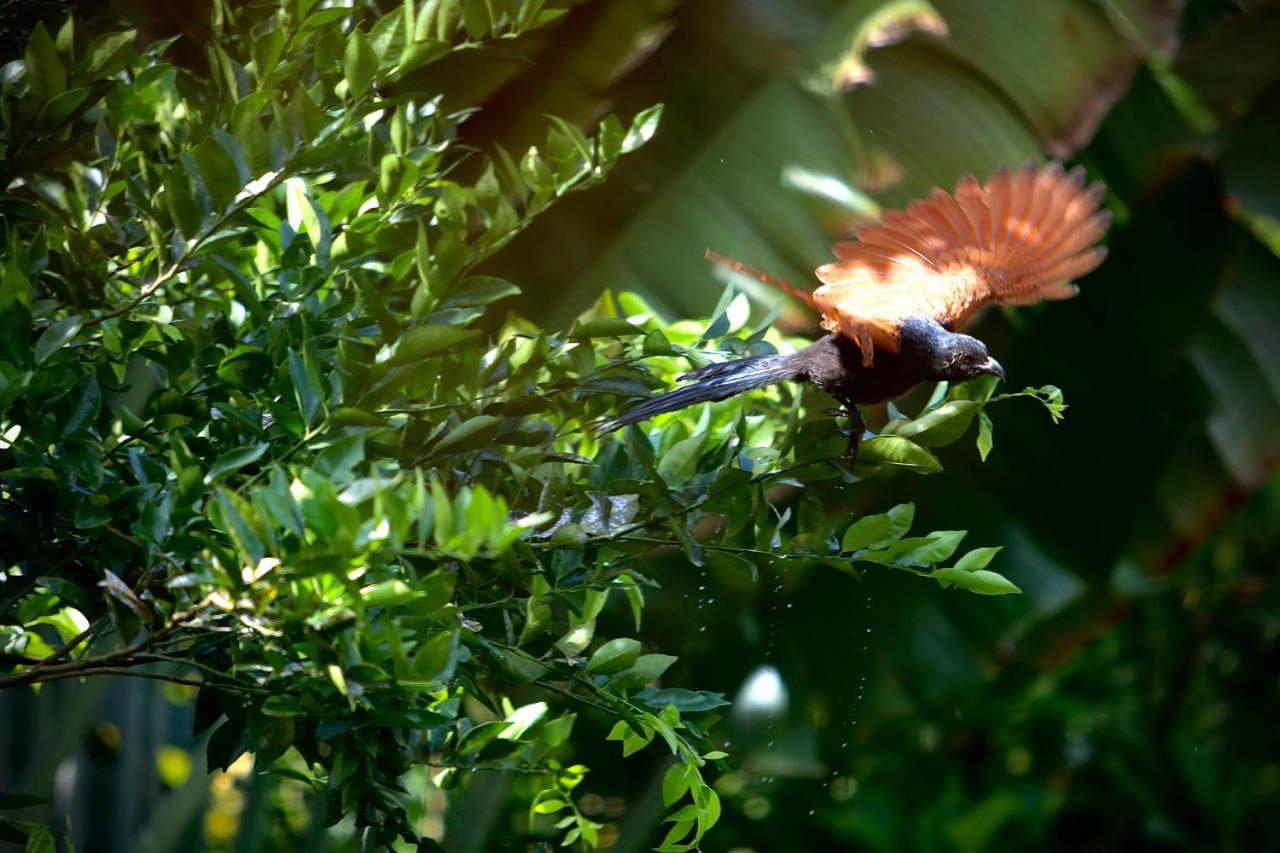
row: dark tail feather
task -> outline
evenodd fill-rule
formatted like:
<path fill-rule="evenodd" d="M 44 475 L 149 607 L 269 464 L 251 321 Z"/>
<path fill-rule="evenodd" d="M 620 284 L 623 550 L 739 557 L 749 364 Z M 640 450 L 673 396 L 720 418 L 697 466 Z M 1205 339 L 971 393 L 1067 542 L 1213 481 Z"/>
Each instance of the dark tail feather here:
<path fill-rule="evenodd" d="M 649 400 L 630 409 L 618 417 L 601 425 L 595 432 L 602 434 L 665 413 L 679 410 L 700 403 L 721 400 L 783 381 L 797 379 L 802 371 L 802 361 L 798 354 L 751 357 L 706 366 L 681 377 L 682 381 L 691 381 L 695 383 Z"/>

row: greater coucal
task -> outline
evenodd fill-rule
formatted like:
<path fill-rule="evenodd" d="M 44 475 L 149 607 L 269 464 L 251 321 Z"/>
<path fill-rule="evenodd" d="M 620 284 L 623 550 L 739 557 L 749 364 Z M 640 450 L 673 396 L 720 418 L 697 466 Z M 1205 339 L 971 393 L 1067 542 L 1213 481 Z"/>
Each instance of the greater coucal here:
<path fill-rule="evenodd" d="M 1098 209 L 1105 190 L 1099 182 L 1087 186 L 1083 168 L 1065 172 L 1059 163 L 1038 168 L 1033 165 L 1012 174 L 1002 168 L 983 186 L 970 176 L 959 181 L 953 195 L 935 187 L 927 200 L 914 201 L 905 211 L 888 211 L 879 223 L 854 230 L 857 240 L 834 245 L 837 261 L 816 268 L 820 286 L 807 292 L 709 252 L 711 259 L 758 278 L 806 302 L 822 315 L 821 326 L 832 333 L 794 354 L 751 357 L 705 366 L 679 378 L 693 383 L 635 406 L 599 428 L 604 432 L 698 403 L 720 400 L 785 380 L 813 383 L 840 403 L 853 421 L 852 455 L 864 429 L 858 407 L 895 398 L 923 381 L 963 381 L 986 373 L 1005 379 L 1005 372 L 980 340 L 957 332 L 985 304 L 1024 305 L 1069 298 L 1079 291 L 1070 281 L 1096 268 L 1106 256 L 1105 247 L 1095 245 L 1110 225 L 1110 212 Z"/>

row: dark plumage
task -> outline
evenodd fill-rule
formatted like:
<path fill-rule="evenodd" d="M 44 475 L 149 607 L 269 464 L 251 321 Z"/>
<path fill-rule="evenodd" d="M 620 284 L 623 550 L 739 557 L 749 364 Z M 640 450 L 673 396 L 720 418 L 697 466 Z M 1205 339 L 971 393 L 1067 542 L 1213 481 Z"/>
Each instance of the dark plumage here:
<path fill-rule="evenodd" d="M 856 345 L 850 339 L 832 333 L 795 354 L 752 357 L 709 365 L 680 377 L 691 384 L 637 405 L 599 428 L 603 433 L 662 414 L 700 403 L 721 400 L 783 381 L 810 382 L 829 394 L 855 415 L 857 407 L 896 398 L 922 381 L 962 381 L 985 373 L 1005 377 L 1002 366 L 988 354 L 984 343 L 967 335 L 951 333 L 931 321 L 917 320 L 902 324 L 900 352 L 879 352 L 872 366 L 866 366 Z"/>
<path fill-rule="evenodd" d="M 970 177 L 959 182 L 953 196 L 935 188 L 927 201 L 913 202 L 905 212 L 889 211 L 878 225 L 857 229 L 858 241 L 836 244 L 837 261 L 817 268 L 822 285 L 810 293 L 710 253 L 713 260 L 754 276 L 805 301 L 823 315 L 822 325 L 833 334 L 792 355 L 753 357 L 708 366 L 680 377 L 691 384 L 638 405 L 600 427 L 605 432 L 702 402 L 720 400 L 782 381 L 811 382 L 838 400 L 854 421 L 853 453 L 862 432 L 858 407 L 895 398 L 923 381 L 963 381 L 986 373 L 1005 379 L 1004 370 L 981 341 L 956 331 L 986 304 L 1022 305 L 1074 296 L 1078 289 L 1069 280 L 1093 270 L 1105 258 L 1105 249 L 1094 245 L 1106 232 L 1110 214 L 1099 210 L 1102 185 L 1085 186 L 1083 169 L 1067 173 L 1055 162 L 1043 168 L 1029 167 L 1014 174 L 1001 170 L 983 187 Z"/>

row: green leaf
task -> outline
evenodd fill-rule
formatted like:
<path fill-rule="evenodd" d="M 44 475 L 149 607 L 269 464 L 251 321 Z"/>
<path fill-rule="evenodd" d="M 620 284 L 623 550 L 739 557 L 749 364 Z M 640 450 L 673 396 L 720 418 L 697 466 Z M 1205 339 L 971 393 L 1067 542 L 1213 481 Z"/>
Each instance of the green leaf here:
<path fill-rule="evenodd" d="M 86 101 L 92 90 L 86 86 L 66 91 L 46 102 L 40 116 L 42 122 L 55 125 L 63 123 L 75 113 Z"/>
<path fill-rule="evenodd" d="M 250 566 L 257 566 L 266 553 L 266 547 L 262 533 L 260 516 L 254 507 L 238 494 L 223 487 L 219 487 L 216 492 L 216 502 L 210 506 L 210 511 L 221 517 L 219 526 L 228 533 L 242 556 Z"/>
<path fill-rule="evenodd" d="M 449 677 L 452 673 L 458 650 L 458 634 L 454 631 L 444 631 L 435 635 L 420 645 L 412 660 L 410 671 L 415 678 L 430 681 Z"/>
<path fill-rule="evenodd" d="M 397 344 L 393 361 L 397 365 L 408 364 L 444 351 L 477 338 L 480 334 L 477 330 L 465 329 L 443 325 L 420 325 L 409 328 L 400 339 Z"/>
<path fill-rule="evenodd" d="M 484 722 L 474 727 L 464 735 L 459 744 L 459 751 L 463 754 L 475 753 L 500 736 L 511 725 L 505 721 L 495 721 Z"/>
<path fill-rule="evenodd" d="M 532 809 L 535 813 L 545 815 L 554 814 L 566 808 L 568 804 L 564 800 L 552 798 L 538 802 L 534 805 Z"/>
<path fill-rule="evenodd" d="M 605 643 L 594 652 L 586 664 L 586 672 L 594 674 L 610 675 L 629 668 L 636 663 L 642 646 L 637 640 L 628 638 L 618 638 Z"/>
<path fill-rule="evenodd" d="M 636 632 L 640 631 L 645 601 L 643 588 L 637 583 L 631 575 L 624 574 L 618 577 L 618 583 L 623 585 L 624 592 L 633 616 Z"/>
<path fill-rule="evenodd" d="M 929 451 L 908 439 L 892 435 L 879 435 L 862 442 L 859 454 L 859 462 L 873 462 L 908 469 L 924 474 L 936 473 L 942 470 L 941 464 Z"/>
<path fill-rule="evenodd" d="M 624 688 L 641 687 L 650 682 L 659 678 L 678 658 L 674 656 L 659 654 L 646 654 L 638 657 L 632 666 L 612 676 L 609 683 L 614 686 Z"/>
<path fill-rule="evenodd" d="M 102 399 L 101 389 L 96 375 L 91 375 L 82 392 L 78 403 L 62 427 L 60 435 L 64 438 L 77 436 L 88 429 L 96 419 L 99 413 Z"/>
<path fill-rule="evenodd" d="M 498 670 L 503 676 L 518 683 L 525 683 L 533 681 L 549 672 L 549 668 L 545 665 L 525 654 L 516 650 L 493 648 L 491 654 Z"/>
<path fill-rule="evenodd" d="M 703 432 L 690 438 L 677 442 L 658 459 L 658 470 L 665 480 L 673 485 L 686 482 L 695 472 L 707 440 L 707 433 Z"/>
<path fill-rule="evenodd" d="M 662 786 L 662 797 L 664 806 L 668 808 L 683 797 L 689 788 L 686 764 L 678 763 L 673 763 L 664 776 Z"/>
<path fill-rule="evenodd" d="M 925 447 L 934 447 L 950 444 L 960 439 L 968 428 L 974 417 L 981 409 L 982 403 L 970 400 L 952 400 L 917 418 L 895 427 L 891 433 L 886 429 L 886 433 L 911 438 L 915 443 Z"/>
<path fill-rule="evenodd" d="M 944 568 L 933 571 L 930 576 L 945 585 L 950 584 L 983 595 L 1004 595 L 1021 593 L 1020 588 L 1001 575 L 986 569 L 967 571 L 956 568 Z"/>
<path fill-rule="evenodd" d="M 522 289 L 502 279 L 489 276 L 473 276 L 465 279 L 457 285 L 441 303 L 441 309 L 461 307 L 483 306 L 504 298 L 520 294 Z"/>
<path fill-rule="evenodd" d="M 365 434 L 341 435 L 330 441 L 315 455 L 312 465 L 315 471 L 329 480 L 337 489 L 346 486 L 354 477 L 353 469 L 364 460 Z"/>
<path fill-rule="evenodd" d="M 215 209 L 219 211 L 226 210 L 243 187 L 239 170 L 235 160 L 215 138 L 209 137 L 191 150 L 191 155 L 197 165 L 204 184 L 213 202 Z"/>
<path fill-rule="evenodd" d="M 347 38 L 343 64 L 344 75 L 348 85 L 349 97 L 358 98 L 367 91 L 375 76 L 378 68 L 378 58 L 363 32 L 356 29 Z"/>
<path fill-rule="evenodd" d="M 611 114 L 601 120 L 597 136 L 599 156 L 600 161 L 606 168 L 612 165 L 618 158 L 622 152 L 622 147 L 626 133 L 620 122 L 615 115 Z"/>
<path fill-rule="evenodd" d="M 664 104 L 658 104 L 642 111 L 635 116 L 629 129 L 621 145 L 621 152 L 626 153 L 632 152 L 651 139 L 656 132 L 664 108 Z"/>
<path fill-rule="evenodd" d="M 635 694 L 634 698 L 652 708 L 660 710 L 671 704 L 683 714 L 704 712 L 731 705 L 721 692 L 693 691 L 682 688 L 669 688 L 661 689 L 646 687 Z"/>
<path fill-rule="evenodd" d="M 478 40 L 483 38 L 489 31 L 491 25 L 487 0 L 462 0 L 462 19 L 464 28 L 470 40 Z"/>
<path fill-rule="evenodd" d="M 53 834 L 49 828 L 43 826 L 35 825 L 29 827 L 29 832 L 24 853 L 56 853 L 56 847 Z"/>
<path fill-rule="evenodd" d="M 333 410 L 328 420 L 331 425 L 341 427 L 349 426 L 368 427 L 385 427 L 389 425 L 385 419 L 374 413 L 363 409 L 351 407 L 344 407 Z"/>
<path fill-rule="evenodd" d="M 523 645 L 545 632 L 550 622 L 552 614 L 550 606 L 537 596 L 532 596 L 527 599 L 524 612 L 525 618 L 525 623 L 518 638 L 517 645 Z"/>
<path fill-rule="evenodd" d="M 898 565 L 918 564 L 931 565 L 946 560 L 954 553 L 966 535 L 966 531 L 939 531 L 930 534 L 926 542 L 910 549 L 896 558 L 893 564 Z"/>
<path fill-rule="evenodd" d="M 419 591 L 421 595 L 415 603 L 416 611 L 423 614 L 431 613 L 451 602 L 454 594 L 457 578 L 455 573 L 441 569 L 431 573 L 421 581 Z"/>
<path fill-rule="evenodd" d="M 914 518 L 914 504 L 908 503 L 896 506 L 887 513 L 865 517 L 856 522 L 847 529 L 842 541 L 842 552 L 852 552 L 864 549 L 882 549 L 901 538 L 909 528 Z"/>
<path fill-rule="evenodd" d="M 82 326 L 82 319 L 78 316 L 72 316 L 63 319 L 53 324 L 38 338 L 34 347 L 34 358 L 37 365 L 41 364 L 76 336 Z"/>
<path fill-rule="evenodd" d="M 369 606 L 392 607 L 414 598 L 417 594 L 411 586 L 399 579 L 391 579 L 367 586 L 360 590 L 360 594 L 365 604 Z"/>
<path fill-rule="evenodd" d="M 29 94 L 39 105 L 45 104 L 66 90 L 66 71 L 58 54 L 55 43 L 41 21 L 33 29 L 26 45 L 25 56 Z"/>
<path fill-rule="evenodd" d="M 535 702 L 520 707 L 508 714 L 504 721 L 508 723 L 507 728 L 499 734 L 498 738 L 504 740 L 521 740 L 529 730 L 540 722 L 547 713 L 548 705 L 544 702 Z"/>
<path fill-rule="evenodd" d="M 134 52 L 132 46 L 137 34 L 136 30 L 128 30 L 95 38 L 89 52 L 88 70 L 91 76 L 101 78 L 112 74 L 129 61 Z"/>
<path fill-rule="evenodd" d="M 297 398 L 300 410 L 309 425 L 315 423 L 323 402 L 323 393 L 318 380 L 307 366 L 303 357 L 291 348 L 288 353 L 288 366 L 294 392 Z"/>
<path fill-rule="evenodd" d="M 28 794 L 10 794 L 0 793 L 0 810 L 12 810 L 21 809 L 44 804 L 48 801 L 40 797 Z"/>
<path fill-rule="evenodd" d="M 569 336 L 573 338 L 630 337 L 637 336 L 645 334 L 644 330 L 637 327 L 623 319 L 615 318 L 604 318 L 576 323 Z"/>
<path fill-rule="evenodd" d="M 973 571 L 985 568 L 1002 549 L 1002 546 L 978 548 L 968 552 L 955 564 L 954 568 L 963 571 Z"/>
<path fill-rule="evenodd" d="M 269 446 L 266 442 L 237 448 L 225 453 L 216 460 L 203 479 L 206 485 L 212 485 L 219 482 L 232 472 L 258 461 L 268 450 Z"/>
<path fill-rule="evenodd" d="M 983 411 L 978 414 L 978 434 L 976 442 L 981 460 L 985 461 L 988 457 L 993 448 L 993 424 L 989 416 Z"/>
<path fill-rule="evenodd" d="M 502 418 L 486 415 L 479 415 L 465 421 L 456 428 L 445 435 L 433 448 L 433 453 L 458 453 L 470 451 L 485 447 L 496 433 L 502 422 Z"/>
<path fill-rule="evenodd" d="M 112 514 L 106 496 L 102 495 L 94 495 L 78 502 L 75 510 L 74 521 L 75 526 L 80 529 L 91 529 L 104 526 L 112 520 Z"/>

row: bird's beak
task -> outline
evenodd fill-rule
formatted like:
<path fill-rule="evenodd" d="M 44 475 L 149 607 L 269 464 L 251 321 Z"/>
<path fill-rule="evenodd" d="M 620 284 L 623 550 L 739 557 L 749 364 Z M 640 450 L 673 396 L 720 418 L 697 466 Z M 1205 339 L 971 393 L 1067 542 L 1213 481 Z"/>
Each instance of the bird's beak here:
<path fill-rule="evenodd" d="M 981 372 L 997 376 L 1002 382 L 1007 380 L 1006 372 L 1002 365 L 992 357 L 988 357 L 981 367 Z"/>

